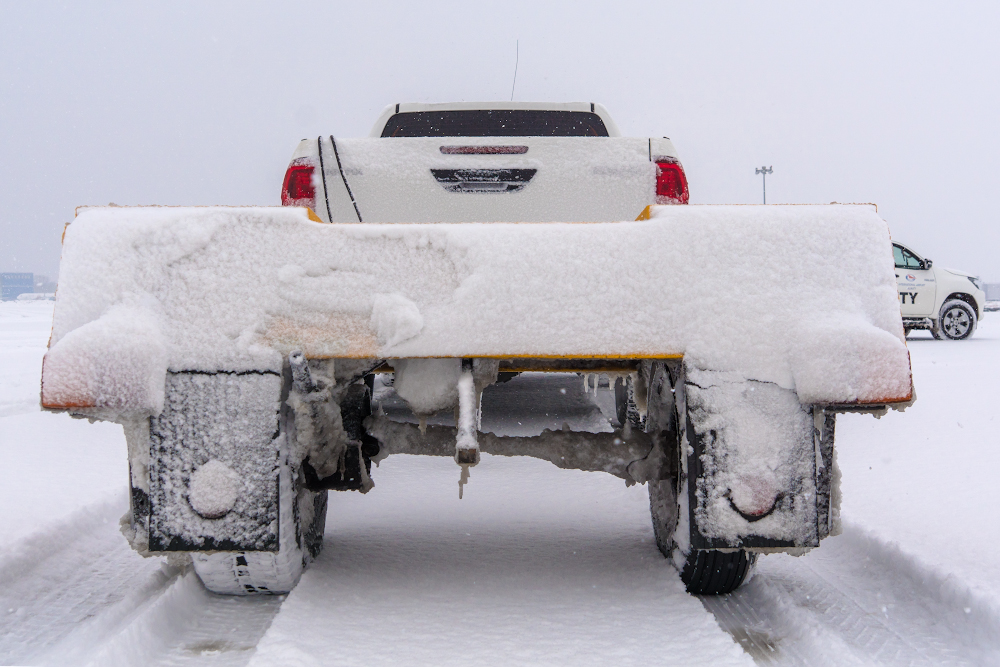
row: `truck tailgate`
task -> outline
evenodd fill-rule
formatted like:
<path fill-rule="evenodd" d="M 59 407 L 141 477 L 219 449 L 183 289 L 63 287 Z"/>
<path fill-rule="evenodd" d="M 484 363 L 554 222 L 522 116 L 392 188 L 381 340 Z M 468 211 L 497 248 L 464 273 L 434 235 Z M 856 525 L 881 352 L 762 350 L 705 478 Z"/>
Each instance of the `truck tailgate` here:
<path fill-rule="evenodd" d="M 392 222 L 514 222 L 615 221 L 632 219 L 655 199 L 656 167 L 648 138 L 603 137 L 365 138 L 334 140 L 325 136 L 321 141 L 322 175 L 327 194 L 328 211 L 318 190 L 317 213 L 336 222 Z"/>

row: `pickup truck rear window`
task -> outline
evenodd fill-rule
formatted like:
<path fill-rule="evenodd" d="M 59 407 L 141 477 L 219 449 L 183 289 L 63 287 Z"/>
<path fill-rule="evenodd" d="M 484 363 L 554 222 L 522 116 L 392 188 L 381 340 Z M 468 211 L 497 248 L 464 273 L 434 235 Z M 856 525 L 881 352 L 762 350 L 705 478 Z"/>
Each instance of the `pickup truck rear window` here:
<path fill-rule="evenodd" d="M 534 110 L 457 110 L 451 111 L 406 112 L 396 114 L 389 118 L 382 132 L 382 137 L 507 137 L 530 136 L 609 136 L 606 126 L 597 114 L 589 112 Z"/>

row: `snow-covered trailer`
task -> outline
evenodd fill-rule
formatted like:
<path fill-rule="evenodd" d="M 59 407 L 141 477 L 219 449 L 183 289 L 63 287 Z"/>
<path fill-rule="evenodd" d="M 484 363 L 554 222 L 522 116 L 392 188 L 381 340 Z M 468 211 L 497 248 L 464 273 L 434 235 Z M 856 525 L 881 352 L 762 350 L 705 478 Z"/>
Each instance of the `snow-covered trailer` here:
<path fill-rule="evenodd" d="M 138 552 L 189 558 L 209 590 L 230 593 L 285 592 L 295 585 L 304 565 L 322 546 L 328 490 L 370 490 L 370 464 L 396 452 L 452 456 L 461 468 L 460 489 L 483 452 L 541 457 L 561 467 L 606 471 L 632 483 L 648 483 L 657 543 L 693 592 L 726 592 L 742 583 L 758 552 L 807 550 L 838 529 L 838 479 L 833 451 L 834 414 L 844 410 L 880 412 L 913 400 L 887 226 L 870 206 L 746 207 L 688 205 L 687 177 L 669 138 L 625 138 L 599 103 L 390 104 L 367 138 L 302 140 L 285 175 L 281 208 L 88 208 L 66 230 L 52 338 L 43 366 L 42 407 L 123 424 L 128 442 L 133 503 L 122 528 Z M 619 429 L 609 434 L 546 432 L 536 437 L 498 437 L 478 432 L 480 394 L 503 374 L 527 371 L 576 372 L 615 379 Z M 418 416 L 454 407 L 456 428 L 410 426 L 371 413 L 370 383 L 374 374 L 392 371 L 396 392 Z"/>
<path fill-rule="evenodd" d="M 400 224 L 328 223 L 305 207 L 83 208 L 66 230 L 51 342 L 43 364 L 42 407 L 123 424 L 128 442 L 132 506 L 122 528 L 137 551 L 188 559 L 211 591 L 239 594 L 289 591 L 322 544 L 329 490 L 370 490 L 372 462 L 396 453 L 452 456 L 464 478 L 483 452 L 540 457 L 565 468 L 602 471 L 648 486 L 658 546 L 679 567 L 690 591 L 725 592 L 739 585 L 759 552 L 803 552 L 838 530 L 838 476 L 833 447 L 835 414 L 906 406 L 913 397 L 888 231 L 872 206 L 652 206 L 634 221 L 591 223 Z M 478 432 L 479 396 L 501 373 L 533 370 L 606 374 L 622 389 L 623 425 L 612 433 L 547 432 L 535 437 L 499 437 Z M 456 428 L 402 424 L 372 413 L 367 377 L 392 370 L 396 391 L 419 416 L 455 407 Z"/>

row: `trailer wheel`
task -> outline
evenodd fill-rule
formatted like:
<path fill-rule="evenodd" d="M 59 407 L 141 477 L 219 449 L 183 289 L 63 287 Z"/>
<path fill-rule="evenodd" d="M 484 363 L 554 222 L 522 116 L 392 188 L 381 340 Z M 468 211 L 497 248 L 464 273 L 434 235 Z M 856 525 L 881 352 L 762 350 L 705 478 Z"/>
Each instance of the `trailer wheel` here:
<path fill-rule="evenodd" d="M 674 539 L 678 511 L 674 479 L 649 483 L 650 506 L 656 544 L 661 553 L 677 567 L 679 558 L 683 558 L 680 575 L 689 593 L 701 595 L 714 595 L 730 593 L 746 581 L 757 560 L 757 554 L 749 553 L 742 549 L 726 553 L 715 550 L 692 550 L 685 557 L 680 553 Z"/>
<path fill-rule="evenodd" d="M 935 321 L 931 331 L 935 339 L 942 340 L 963 340 L 971 337 L 977 327 L 977 319 L 974 309 L 965 302 L 958 299 L 953 299 L 943 304 L 939 316 Z"/>
<path fill-rule="evenodd" d="M 747 580 L 756 563 L 758 555 L 741 549 L 730 552 L 723 552 L 715 550 L 692 550 L 688 555 L 681 571 L 681 578 L 689 593 L 701 595 L 717 595 L 731 593 Z"/>
<path fill-rule="evenodd" d="M 678 511 L 676 487 L 675 480 L 662 480 L 660 481 L 649 481 L 648 486 L 650 501 L 650 508 L 656 545 L 665 558 L 671 559 L 676 546 L 674 540 Z"/>
<path fill-rule="evenodd" d="M 628 423 L 632 429 L 645 430 L 645 417 L 639 413 L 634 396 L 634 388 L 631 376 L 624 378 L 619 377 L 614 382 L 614 392 L 616 407 L 616 414 L 620 427 Z"/>
<path fill-rule="evenodd" d="M 651 515 L 656 543 L 659 550 L 680 572 L 681 579 L 689 593 L 700 595 L 714 595 L 731 593 L 747 580 L 755 565 L 758 555 L 741 549 L 728 552 L 713 550 L 691 550 L 685 554 L 675 540 L 675 536 L 680 508 L 678 502 L 679 494 L 686 493 L 686 482 L 682 482 L 679 472 L 681 468 L 678 463 L 671 478 L 648 482 Z"/>
<path fill-rule="evenodd" d="M 283 424 L 282 420 L 279 478 L 279 550 L 275 552 L 221 552 L 192 554 L 194 569 L 207 589 L 213 593 L 231 595 L 286 594 L 294 588 L 307 564 L 320 553 L 323 543 L 327 506 L 327 490 L 314 492 L 307 489 L 301 470 L 289 464 Z"/>

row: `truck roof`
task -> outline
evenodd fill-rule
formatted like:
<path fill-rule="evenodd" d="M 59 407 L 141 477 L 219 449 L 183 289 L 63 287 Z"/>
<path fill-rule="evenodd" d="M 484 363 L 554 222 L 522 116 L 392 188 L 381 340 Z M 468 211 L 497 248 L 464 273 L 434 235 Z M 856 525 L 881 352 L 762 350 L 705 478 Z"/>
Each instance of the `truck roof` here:
<path fill-rule="evenodd" d="M 381 137 L 387 122 L 396 114 L 433 111 L 526 110 L 547 111 L 565 111 L 593 113 L 600 117 L 608 131 L 608 136 L 621 136 L 620 130 L 603 104 L 588 102 L 528 102 L 492 101 L 488 102 L 411 103 L 397 103 L 386 106 L 381 113 L 370 132 L 369 137 Z"/>

